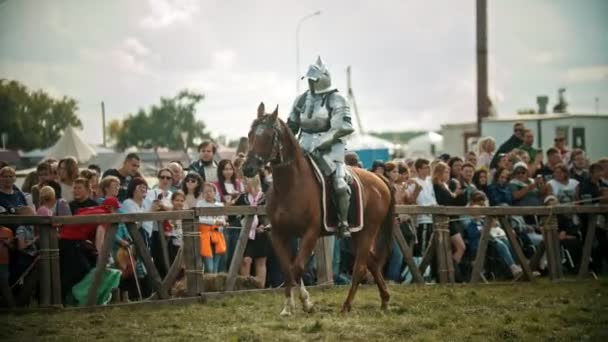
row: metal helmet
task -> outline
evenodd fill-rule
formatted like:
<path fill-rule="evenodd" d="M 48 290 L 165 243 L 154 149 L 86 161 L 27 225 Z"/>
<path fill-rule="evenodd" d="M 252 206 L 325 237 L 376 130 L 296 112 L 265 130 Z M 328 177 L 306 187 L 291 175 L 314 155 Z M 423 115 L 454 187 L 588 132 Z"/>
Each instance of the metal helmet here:
<path fill-rule="evenodd" d="M 329 71 L 323 62 L 320 56 L 319 56 L 314 64 L 310 65 L 306 75 L 301 78 L 307 78 L 311 92 L 316 93 L 324 93 L 333 90 L 331 82 L 331 77 Z"/>

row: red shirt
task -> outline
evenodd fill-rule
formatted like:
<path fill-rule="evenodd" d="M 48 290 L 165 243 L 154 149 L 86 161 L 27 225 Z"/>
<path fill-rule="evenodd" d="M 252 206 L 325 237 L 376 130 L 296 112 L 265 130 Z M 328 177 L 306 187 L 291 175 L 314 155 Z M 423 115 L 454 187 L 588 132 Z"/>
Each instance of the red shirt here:
<path fill-rule="evenodd" d="M 59 236 L 60 239 L 69 240 L 86 240 L 95 241 L 96 230 L 99 225 L 98 223 L 86 223 L 82 224 L 75 224 L 65 225 L 60 229 Z M 103 206 L 84 208 L 78 211 L 78 213 L 74 216 L 79 216 L 96 215 L 107 214 L 111 213 L 109 209 Z"/>

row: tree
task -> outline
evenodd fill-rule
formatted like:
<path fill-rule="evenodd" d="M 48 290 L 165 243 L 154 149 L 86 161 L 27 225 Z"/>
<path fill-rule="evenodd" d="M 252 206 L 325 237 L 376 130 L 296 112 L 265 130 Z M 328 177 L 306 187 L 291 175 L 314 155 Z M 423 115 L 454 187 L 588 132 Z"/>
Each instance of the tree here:
<path fill-rule="evenodd" d="M 182 139 L 182 132 L 186 132 L 186 146 L 190 148 L 194 145 L 193 141 L 208 137 L 203 122 L 195 119 L 196 106 L 204 99 L 204 95 L 185 90 L 172 98 L 161 97 L 160 104 L 151 106 L 147 112 L 142 108 L 135 114 L 129 114 L 127 118 L 122 121 L 118 120 L 111 121 L 108 126 L 109 137 L 115 142 L 115 147 L 121 150 L 134 146 L 140 148 L 166 147 L 172 150 L 180 150 L 184 148 L 184 143 Z"/>
<path fill-rule="evenodd" d="M 78 109 L 77 103 L 74 99 L 66 97 L 59 99 L 52 98 L 42 90 L 31 91 L 18 82 L 0 79 L 0 114 L 2 118 L 0 122 L 0 133 L 8 134 L 7 148 L 12 149 L 30 150 L 38 148 L 45 148 L 54 144 L 59 138 L 63 130 L 69 126 L 82 128 L 82 124 L 76 113 Z"/>

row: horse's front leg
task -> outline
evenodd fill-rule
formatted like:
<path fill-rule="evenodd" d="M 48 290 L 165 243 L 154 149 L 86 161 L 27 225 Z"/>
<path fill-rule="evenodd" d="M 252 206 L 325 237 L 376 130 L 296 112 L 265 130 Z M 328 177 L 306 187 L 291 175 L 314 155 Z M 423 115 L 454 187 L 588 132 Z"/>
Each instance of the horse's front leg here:
<path fill-rule="evenodd" d="M 291 251 L 289 238 L 283 236 L 277 233 L 273 229 L 272 236 L 272 243 L 276 254 L 280 262 L 284 278 L 285 296 L 284 306 L 280 314 L 282 316 L 290 316 L 293 312 L 295 306 L 294 299 L 295 281 L 292 273 L 291 258 Z"/>
<path fill-rule="evenodd" d="M 294 262 L 292 271 L 295 282 L 299 284 L 299 298 L 305 312 L 309 313 L 313 312 L 314 306 L 309 293 L 306 289 L 301 275 L 303 274 L 305 265 L 310 257 L 320 234 L 316 227 L 309 227 L 301 240 L 300 248 L 297 256 Z"/>

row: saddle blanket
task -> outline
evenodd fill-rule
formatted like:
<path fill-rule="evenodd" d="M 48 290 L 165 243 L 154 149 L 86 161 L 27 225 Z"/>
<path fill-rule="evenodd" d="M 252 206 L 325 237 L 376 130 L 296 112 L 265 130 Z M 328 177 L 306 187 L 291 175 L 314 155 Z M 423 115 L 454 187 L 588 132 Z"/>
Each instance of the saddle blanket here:
<path fill-rule="evenodd" d="M 309 155 L 308 158 L 317 179 L 321 186 L 321 197 L 322 223 L 324 230 L 330 234 L 336 232 L 338 222 L 336 205 L 334 200 L 333 187 L 331 183 L 331 179 L 323 174 L 312 158 Z M 346 171 L 348 175 L 352 180 L 350 183 L 351 194 L 348 214 L 349 232 L 359 232 L 363 227 L 363 205 L 362 186 L 358 177 L 355 173 L 351 171 L 351 168 L 347 166 Z"/>

